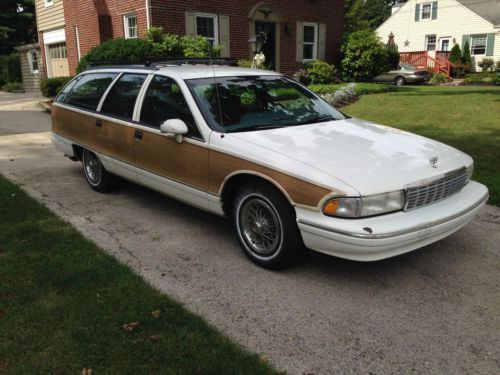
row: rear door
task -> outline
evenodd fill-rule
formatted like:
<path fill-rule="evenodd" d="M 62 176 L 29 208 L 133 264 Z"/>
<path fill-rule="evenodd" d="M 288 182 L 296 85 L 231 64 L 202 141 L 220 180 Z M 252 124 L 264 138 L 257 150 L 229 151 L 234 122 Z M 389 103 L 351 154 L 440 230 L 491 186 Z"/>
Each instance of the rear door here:
<path fill-rule="evenodd" d="M 142 106 L 138 115 L 138 126 L 135 136 L 135 163 L 139 182 L 153 188 L 202 208 L 206 208 L 208 204 L 207 192 L 208 188 L 208 148 L 196 123 L 180 86 L 174 79 L 165 76 L 155 75 L 151 79 L 143 97 Z M 187 124 L 189 131 L 183 142 L 178 144 L 172 134 L 162 134 L 160 130 L 161 123 L 170 119 L 180 119 Z"/>
<path fill-rule="evenodd" d="M 101 159 L 105 167 L 112 172 L 116 173 L 130 179 L 135 180 L 137 176 L 135 171 L 134 164 L 135 157 L 134 152 L 135 138 L 136 130 L 133 121 L 133 115 L 137 99 L 142 86 L 147 78 L 147 74 L 139 73 L 122 73 L 108 90 L 99 106 L 99 116 L 95 119 L 96 143 L 96 148 L 102 155 Z"/>

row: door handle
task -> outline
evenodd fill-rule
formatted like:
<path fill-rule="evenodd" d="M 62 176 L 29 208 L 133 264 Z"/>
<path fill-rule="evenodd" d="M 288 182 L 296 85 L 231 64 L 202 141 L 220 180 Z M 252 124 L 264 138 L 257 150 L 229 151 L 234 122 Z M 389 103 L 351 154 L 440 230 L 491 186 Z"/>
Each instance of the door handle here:
<path fill-rule="evenodd" d="M 95 124 L 96 124 L 97 127 L 101 128 L 102 126 L 102 120 L 98 119 L 97 119 Z"/>
<path fill-rule="evenodd" d="M 143 138 L 143 132 L 139 130 L 135 130 L 135 137 L 136 141 L 142 140 Z"/>

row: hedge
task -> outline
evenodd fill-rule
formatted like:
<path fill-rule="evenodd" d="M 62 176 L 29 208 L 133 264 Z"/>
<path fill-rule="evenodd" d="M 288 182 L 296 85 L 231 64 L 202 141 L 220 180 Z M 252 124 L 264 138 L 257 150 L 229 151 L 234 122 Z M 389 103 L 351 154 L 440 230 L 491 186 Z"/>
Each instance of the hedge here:
<path fill-rule="evenodd" d="M 43 96 L 51 98 L 56 96 L 62 89 L 73 77 L 56 77 L 54 78 L 49 78 L 41 80 L 41 91 Z"/>

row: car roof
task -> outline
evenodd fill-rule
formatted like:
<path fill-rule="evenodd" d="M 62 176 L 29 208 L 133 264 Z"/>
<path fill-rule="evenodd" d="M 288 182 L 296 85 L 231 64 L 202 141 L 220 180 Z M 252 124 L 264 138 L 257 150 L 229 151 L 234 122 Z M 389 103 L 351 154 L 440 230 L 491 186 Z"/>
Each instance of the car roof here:
<path fill-rule="evenodd" d="M 259 75 L 274 76 L 282 74 L 273 71 L 238 67 L 222 65 L 192 64 L 166 64 L 164 65 L 157 65 L 153 68 L 137 65 L 109 66 L 94 67 L 84 72 L 86 73 L 119 72 L 151 73 L 152 71 L 158 74 L 164 74 L 175 78 L 176 77 L 185 80 L 192 79 L 220 77 L 237 76 L 252 76 Z"/>

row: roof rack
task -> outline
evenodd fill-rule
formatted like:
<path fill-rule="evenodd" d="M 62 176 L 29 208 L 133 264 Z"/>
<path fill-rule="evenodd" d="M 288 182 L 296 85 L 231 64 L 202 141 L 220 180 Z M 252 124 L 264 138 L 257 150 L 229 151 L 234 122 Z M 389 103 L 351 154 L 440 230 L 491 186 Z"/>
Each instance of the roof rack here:
<path fill-rule="evenodd" d="M 145 69 L 157 70 L 162 67 L 189 64 L 193 65 L 197 64 L 216 65 L 237 66 L 237 63 L 233 59 L 227 58 L 199 58 L 177 57 L 153 57 L 140 60 L 115 59 L 105 60 L 91 60 L 87 70 L 100 68 L 104 67 L 108 68 L 113 67 L 120 67 L 127 66 L 128 68 Z"/>

